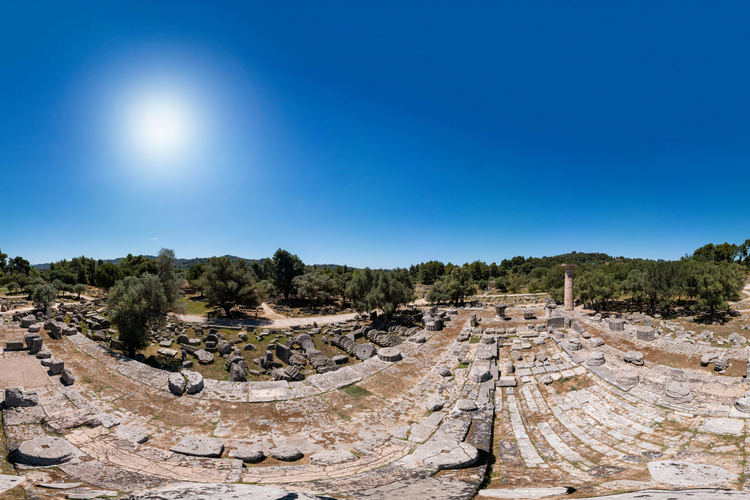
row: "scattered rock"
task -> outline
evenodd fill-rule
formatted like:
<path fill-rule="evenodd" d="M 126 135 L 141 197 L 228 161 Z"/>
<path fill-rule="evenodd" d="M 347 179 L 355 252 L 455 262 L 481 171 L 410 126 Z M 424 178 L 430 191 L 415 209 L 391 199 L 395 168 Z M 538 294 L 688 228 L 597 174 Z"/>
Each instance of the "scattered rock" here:
<path fill-rule="evenodd" d="M 213 458 L 220 458 L 224 451 L 224 446 L 222 442 L 215 438 L 191 435 L 187 435 L 176 445 L 171 448 L 170 451 L 186 455 Z"/>
<path fill-rule="evenodd" d="M 64 385 L 69 386 L 74 384 L 75 380 L 75 378 L 71 370 L 66 368 L 67 369 L 64 369 L 61 375 L 61 381 Z"/>
<path fill-rule="evenodd" d="M 174 394 L 181 397 L 184 393 L 186 388 L 186 381 L 184 376 L 180 373 L 171 373 L 168 378 L 168 382 L 169 390 Z"/>
<path fill-rule="evenodd" d="M 339 450 L 327 451 L 318 452 L 310 456 L 309 459 L 312 464 L 322 466 L 333 465 L 353 461 L 357 459 L 355 455 L 347 451 Z"/>
<path fill-rule="evenodd" d="M 253 463 L 261 461 L 265 456 L 264 451 L 252 447 L 247 445 L 239 444 L 237 448 L 229 452 L 229 456 L 243 461 Z"/>
<path fill-rule="evenodd" d="M 276 460 L 285 461 L 294 461 L 298 460 L 304 456 L 297 448 L 290 446 L 282 446 L 274 448 L 270 452 L 270 456 Z"/>
<path fill-rule="evenodd" d="M 39 466 L 56 466 L 68 461 L 75 456 L 76 452 L 75 448 L 65 439 L 60 437 L 40 436 L 27 441 L 23 441 L 13 455 L 15 461 L 26 465 Z"/>
<path fill-rule="evenodd" d="M 445 398 L 438 395 L 430 397 L 427 401 L 426 406 L 427 410 L 432 411 L 438 411 L 442 410 L 445 404 Z"/>
<path fill-rule="evenodd" d="M 13 387 L 5 390 L 5 408 L 25 407 L 29 407 L 38 405 L 38 394 L 34 391 L 26 391 L 21 387 Z"/>

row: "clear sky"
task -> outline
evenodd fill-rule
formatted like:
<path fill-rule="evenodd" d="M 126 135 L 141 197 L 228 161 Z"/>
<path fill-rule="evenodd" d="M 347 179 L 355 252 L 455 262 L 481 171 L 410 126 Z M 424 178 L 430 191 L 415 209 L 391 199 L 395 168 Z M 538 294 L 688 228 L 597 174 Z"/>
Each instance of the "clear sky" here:
<path fill-rule="evenodd" d="M 750 28 L 750 3 L 704 1 L 342 2 L 162 2 L 121 1 L 3 2 L 0 14 L 0 250 L 39 263 L 82 255 L 107 259 L 171 248 L 182 258 L 230 254 L 251 258 L 269 257 L 280 246 L 307 262 L 390 268 L 435 259 L 457 263 L 583 251 L 635 257 L 675 259 L 706 243 L 741 242 L 750 237 Z"/>

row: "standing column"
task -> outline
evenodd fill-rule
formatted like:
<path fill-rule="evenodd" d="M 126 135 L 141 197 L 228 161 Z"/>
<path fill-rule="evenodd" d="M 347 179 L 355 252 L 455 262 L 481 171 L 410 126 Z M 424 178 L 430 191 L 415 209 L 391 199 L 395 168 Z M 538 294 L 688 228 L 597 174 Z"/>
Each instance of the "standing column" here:
<path fill-rule="evenodd" d="M 575 266 L 575 264 L 562 264 L 565 274 L 564 297 L 564 311 L 573 311 L 574 309 L 573 279 L 573 269 Z"/>

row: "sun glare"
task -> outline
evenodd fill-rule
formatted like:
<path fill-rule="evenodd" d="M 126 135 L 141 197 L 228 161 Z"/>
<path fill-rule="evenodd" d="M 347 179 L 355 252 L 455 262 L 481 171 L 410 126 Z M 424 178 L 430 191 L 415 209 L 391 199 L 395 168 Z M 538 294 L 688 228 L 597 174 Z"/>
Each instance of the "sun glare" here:
<path fill-rule="evenodd" d="M 190 117 L 186 105 L 175 98 L 167 96 L 151 96 L 138 101 L 132 109 L 130 119 L 130 133 L 132 145 L 136 148 L 139 155 L 151 160 L 174 160 L 182 154 L 189 145 L 191 137 Z"/>

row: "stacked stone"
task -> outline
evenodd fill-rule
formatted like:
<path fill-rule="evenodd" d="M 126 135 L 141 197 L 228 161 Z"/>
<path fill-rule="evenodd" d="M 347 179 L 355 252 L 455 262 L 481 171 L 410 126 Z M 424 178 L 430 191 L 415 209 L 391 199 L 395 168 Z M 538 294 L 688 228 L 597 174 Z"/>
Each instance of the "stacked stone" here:
<path fill-rule="evenodd" d="M 608 322 L 610 330 L 614 332 L 620 332 L 624 331 L 625 320 L 620 318 L 615 318 L 613 319 L 609 319 Z"/>
<path fill-rule="evenodd" d="M 605 361 L 604 353 L 600 351 L 591 351 L 586 361 L 588 366 L 594 367 L 604 365 Z"/>
<path fill-rule="evenodd" d="M 655 340 L 655 331 L 652 327 L 642 326 L 637 326 L 633 328 L 635 329 L 636 335 L 637 340 L 649 342 Z"/>

